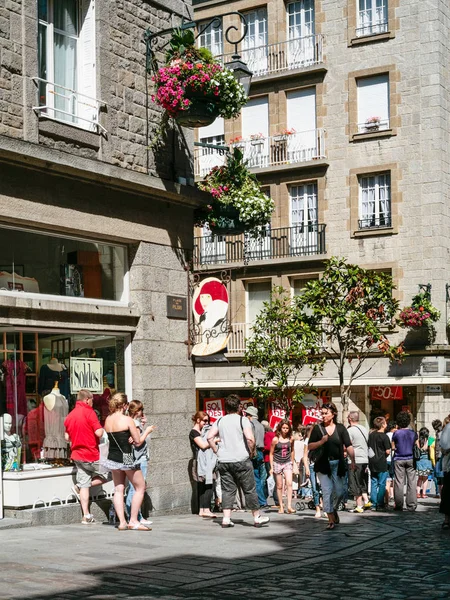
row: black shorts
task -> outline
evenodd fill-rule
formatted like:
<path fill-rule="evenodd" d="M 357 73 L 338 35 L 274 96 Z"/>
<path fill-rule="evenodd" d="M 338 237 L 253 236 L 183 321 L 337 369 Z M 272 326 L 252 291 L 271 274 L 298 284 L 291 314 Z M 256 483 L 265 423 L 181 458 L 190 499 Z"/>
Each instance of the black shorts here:
<path fill-rule="evenodd" d="M 351 494 L 356 497 L 368 492 L 368 483 L 367 464 L 357 464 L 355 470 L 349 469 L 349 489 Z"/>

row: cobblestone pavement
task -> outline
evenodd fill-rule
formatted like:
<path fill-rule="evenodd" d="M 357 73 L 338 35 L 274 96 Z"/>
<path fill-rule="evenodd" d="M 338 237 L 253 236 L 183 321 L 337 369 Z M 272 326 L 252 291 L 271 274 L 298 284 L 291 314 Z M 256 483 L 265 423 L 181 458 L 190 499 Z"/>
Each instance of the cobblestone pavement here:
<path fill-rule="evenodd" d="M 0 600 L 69 600 L 91 599 L 95 600 L 163 598 L 167 600 L 219 598 L 277 599 L 281 597 L 305 599 L 388 600 L 426 600 L 430 598 L 450 598 L 450 532 L 441 530 L 442 517 L 438 513 L 436 499 L 419 500 L 419 510 L 415 513 L 366 513 L 362 515 L 341 512 L 341 524 L 333 531 L 325 531 L 326 520 L 317 521 L 309 510 L 293 515 L 271 514 L 270 527 L 253 528 L 250 513 L 235 513 L 233 519 L 237 525 L 232 529 L 221 529 L 218 523 L 194 516 L 154 517 L 153 532 L 121 532 L 108 525 L 97 524 L 90 526 L 76 525 L 0 530 Z"/>

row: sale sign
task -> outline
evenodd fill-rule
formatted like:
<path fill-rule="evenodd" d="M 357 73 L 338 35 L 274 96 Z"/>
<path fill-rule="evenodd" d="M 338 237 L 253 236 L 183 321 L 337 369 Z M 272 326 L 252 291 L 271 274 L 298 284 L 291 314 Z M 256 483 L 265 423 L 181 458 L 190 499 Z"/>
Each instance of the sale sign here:
<path fill-rule="evenodd" d="M 302 402 L 302 425 L 306 426 L 311 424 L 315 424 L 322 421 L 321 409 L 322 403 L 322 399 L 313 398 L 315 400 L 310 400 L 304 399 Z"/>
<path fill-rule="evenodd" d="M 287 418 L 287 411 L 271 401 L 269 408 L 268 414 L 269 426 L 273 431 L 281 421 Z M 291 410 L 289 417 L 290 420 L 292 420 L 292 412 Z"/>
<path fill-rule="evenodd" d="M 204 410 L 208 415 L 210 419 L 210 424 L 215 422 L 224 415 L 224 399 L 217 399 L 204 399 Z"/>
<path fill-rule="evenodd" d="M 248 398 L 246 399 L 241 399 L 240 402 L 240 406 L 241 412 L 245 412 L 246 408 L 249 406 L 255 406 L 254 400 L 252 398 Z"/>
<path fill-rule="evenodd" d="M 369 387 L 371 401 L 372 400 L 403 400 L 403 386 L 378 386 L 376 387 Z"/>

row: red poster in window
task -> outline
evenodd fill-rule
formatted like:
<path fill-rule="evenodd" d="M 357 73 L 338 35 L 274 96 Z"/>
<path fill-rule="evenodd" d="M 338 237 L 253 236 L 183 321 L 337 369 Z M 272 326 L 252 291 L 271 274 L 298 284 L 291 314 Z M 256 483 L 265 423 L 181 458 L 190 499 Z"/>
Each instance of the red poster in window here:
<path fill-rule="evenodd" d="M 403 386 L 378 386 L 376 387 L 369 387 L 370 397 L 371 400 L 384 400 L 388 401 L 393 400 L 403 400 Z"/>
<path fill-rule="evenodd" d="M 274 403 L 270 403 L 268 414 L 269 425 L 274 431 L 278 424 L 278 423 L 284 419 L 289 418 L 290 421 L 292 421 L 292 410 L 287 418 L 287 411 Z"/>
<path fill-rule="evenodd" d="M 254 399 L 250 398 L 240 399 L 240 407 L 242 412 L 246 412 L 245 411 L 248 406 L 255 406 L 255 404 Z"/>
<path fill-rule="evenodd" d="M 204 411 L 208 414 L 211 423 L 216 422 L 220 417 L 224 416 L 224 399 L 219 399 L 213 398 L 215 399 L 204 399 Z"/>

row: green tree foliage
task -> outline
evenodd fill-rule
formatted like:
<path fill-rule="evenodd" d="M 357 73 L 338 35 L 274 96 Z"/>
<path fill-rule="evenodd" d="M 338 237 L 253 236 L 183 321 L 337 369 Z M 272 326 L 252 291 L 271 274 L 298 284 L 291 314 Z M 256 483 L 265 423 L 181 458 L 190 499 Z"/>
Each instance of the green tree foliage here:
<path fill-rule="evenodd" d="M 260 400 L 270 399 L 286 410 L 290 409 L 290 403 L 301 400 L 303 387 L 307 386 L 307 381 L 298 379 L 306 364 L 312 367 L 309 377 L 321 368 L 324 358 L 320 352 L 320 339 L 312 326 L 313 321 L 282 287 L 275 287 L 272 292 L 270 302 L 264 303 L 264 308 L 253 323 L 251 334 L 247 342 L 244 364 L 251 366 L 249 371 L 243 374 L 254 397 Z"/>
<path fill-rule="evenodd" d="M 370 271 L 348 263 L 342 258 L 333 257 L 328 261 L 320 279 L 308 281 L 301 295 L 291 299 L 286 291 L 278 289 L 257 319 L 249 342 L 244 361 L 251 369 L 247 375 L 256 397 L 274 397 L 285 406 L 288 398 L 299 399 L 297 388 L 300 376 L 303 375 L 303 387 L 324 365 L 326 359 L 332 360 L 337 370 L 344 413 L 348 410 L 348 402 L 353 382 L 368 372 L 374 365 L 374 361 L 366 362 L 367 357 L 385 356 L 394 361 L 400 362 L 406 357 L 402 343 L 392 347 L 385 334 L 395 327 L 395 316 L 398 310 L 398 301 L 391 296 L 394 288 L 391 276 L 385 273 Z"/>

